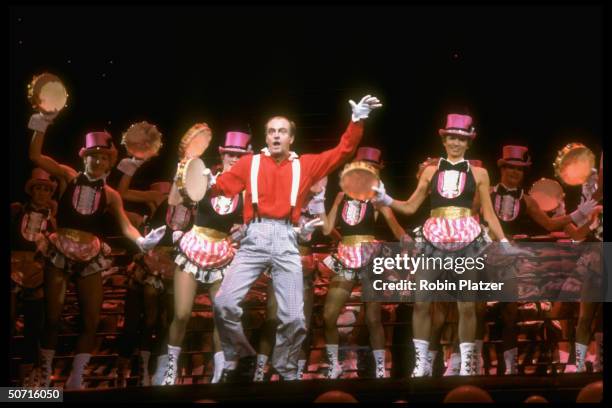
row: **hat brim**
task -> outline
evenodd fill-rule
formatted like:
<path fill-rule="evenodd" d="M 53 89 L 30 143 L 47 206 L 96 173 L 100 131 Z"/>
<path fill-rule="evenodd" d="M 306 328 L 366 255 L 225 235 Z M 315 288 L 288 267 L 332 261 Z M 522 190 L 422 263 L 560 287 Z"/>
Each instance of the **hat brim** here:
<path fill-rule="evenodd" d="M 240 154 L 245 154 L 252 153 L 252 150 L 248 150 L 233 148 L 229 148 L 219 147 L 219 151 L 221 154 L 230 152 Z"/>
<path fill-rule="evenodd" d="M 504 165 L 509 165 L 521 167 L 528 167 L 532 165 L 531 161 L 526 162 L 509 160 L 502 159 L 498 159 L 497 163 L 498 167 L 500 167 Z"/>
<path fill-rule="evenodd" d="M 54 182 L 49 180 L 37 179 L 31 179 L 26 182 L 24 189 L 25 191 L 28 195 L 31 195 L 31 191 L 34 186 L 39 185 L 45 185 L 51 187 L 52 191 L 52 193 L 54 193 L 57 187 L 57 183 Z"/>
<path fill-rule="evenodd" d="M 459 130 L 455 130 L 439 129 L 439 135 L 442 136 L 451 135 L 462 136 L 473 140 L 476 136 L 476 132 L 468 132 Z"/>
<path fill-rule="evenodd" d="M 384 162 L 378 162 L 366 159 L 361 158 L 359 159 L 355 158 L 357 159 L 353 159 L 352 162 L 364 162 L 373 166 L 381 170 L 384 168 Z"/>
<path fill-rule="evenodd" d="M 79 157 L 84 158 L 89 155 L 96 153 L 101 153 L 106 154 L 110 156 L 111 167 L 114 167 L 117 161 L 118 153 L 115 148 L 95 147 L 97 148 L 91 148 L 87 149 L 82 147 L 79 152 Z"/>

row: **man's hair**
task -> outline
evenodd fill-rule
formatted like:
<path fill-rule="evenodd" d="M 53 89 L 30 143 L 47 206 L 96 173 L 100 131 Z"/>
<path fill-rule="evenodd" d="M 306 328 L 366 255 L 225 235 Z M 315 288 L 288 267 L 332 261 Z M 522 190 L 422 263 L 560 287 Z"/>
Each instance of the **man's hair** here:
<path fill-rule="evenodd" d="M 277 116 L 270 117 L 265 124 L 264 130 L 267 135 L 268 123 L 274 119 L 284 119 L 288 121 L 290 126 L 289 130 L 290 136 L 294 136 L 296 132 L 296 127 L 295 122 L 290 120 L 290 119 L 285 116 L 279 115 L 275 115 Z"/>

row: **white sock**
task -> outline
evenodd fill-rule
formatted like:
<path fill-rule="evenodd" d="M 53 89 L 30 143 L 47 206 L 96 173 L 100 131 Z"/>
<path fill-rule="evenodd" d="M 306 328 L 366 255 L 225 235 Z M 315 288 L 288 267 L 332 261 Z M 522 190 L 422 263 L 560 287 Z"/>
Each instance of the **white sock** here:
<path fill-rule="evenodd" d="M 373 354 L 376 366 L 376 377 L 379 378 L 384 378 L 385 376 L 385 355 L 386 353 L 384 349 L 379 349 L 377 350 L 373 350 Z"/>
<path fill-rule="evenodd" d="M 152 379 L 152 385 L 161 385 L 163 380 L 164 374 L 168 361 L 168 354 L 158 355 L 156 369 Z"/>
<path fill-rule="evenodd" d="M 463 342 L 465 343 L 460 343 L 461 363 L 460 375 L 463 376 L 471 375 L 475 375 L 475 356 L 475 343 L 469 342 Z"/>
<path fill-rule="evenodd" d="M 449 359 L 446 371 L 445 370 L 444 376 L 451 376 L 458 375 L 460 371 L 461 363 L 461 357 L 460 353 L 451 353 L 450 359 Z"/>
<path fill-rule="evenodd" d="M 179 362 L 178 361 L 181 351 L 181 347 L 177 346 L 173 346 L 168 344 L 168 355 L 174 357 L 175 362 Z"/>
<path fill-rule="evenodd" d="M 576 357 L 576 372 L 585 372 L 586 370 L 586 364 L 585 366 L 586 356 L 588 346 L 577 342 L 575 343 Z"/>
<path fill-rule="evenodd" d="M 420 377 L 424 376 L 427 372 L 427 361 L 429 342 L 424 340 L 417 339 L 413 339 L 413 342 L 415 350 L 415 365 L 412 376 L 415 377 Z"/>
<path fill-rule="evenodd" d="M 373 353 L 377 367 L 379 365 L 385 366 L 385 361 L 386 353 L 384 349 L 381 349 L 377 350 L 373 350 Z"/>
<path fill-rule="evenodd" d="M 326 344 L 326 354 L 330 365 L 335 366 L 339 365 L 338 364 L 338 344 Z"/>
<path fill-rule="evenodd" d="M 264 380 L 265 366 L 268 360 L 268 356 L 263 354 L 258 354 L 256 358 L 256 368 L 254 373 L 253 382 L 261 382 Z"/>
<path fill-rule="evenodd" d="M 223 371 L 225 359 L 224 360 L 224 355 L 223 351 L 219 351 L 214 354 L 214 367 L 213 378 L 211 379 L 211 383 L 218 383 L 221 377 Z"/>
<path fill-rule="evenodd" d="M 593 366 L 595 372 L 599 372 L 603 371 L 603 332 L 597 332 L 594 334 L 595 346 L 595 357 L 594 368 Z"/>
<path fill-rule="evenodd" d="M 80 353 L 76 354 L 73 360 L 72 369 L 71 373 L 65 385 L 65 389 L 77 389 L 82 387 L 82 382 L 84 370 L 88 363 L 91 357 L 91 353 Z"/>
<path fill-rule="evenodd" d="M 265 367 L 269 357 L 266 355 L 262 354 L 258 354 L 257 357 L 257 367 Z"/>
<path fill-rule="evenodd" d="M 307 361 L 304 359 L 299 359 L 297 365 L 297 378 L 300 379 L 302 378 L 305 366 Z"/>
<path fill-rule="evenodd" d="M 514 348 L 507 350 L 503 352 L 505 364 L 505 375 L 517 374 L 517 362 L 518 348 L 514 346 Z"/>

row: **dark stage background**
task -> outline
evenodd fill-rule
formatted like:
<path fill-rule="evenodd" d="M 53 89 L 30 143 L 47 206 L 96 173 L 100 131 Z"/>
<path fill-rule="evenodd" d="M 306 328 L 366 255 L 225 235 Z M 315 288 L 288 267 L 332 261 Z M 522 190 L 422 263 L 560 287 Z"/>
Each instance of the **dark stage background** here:
<path fill-rule="evenodd" d="M 47 70 L 62 77 L 70 93 L 69 104 L 48 131 L 43 151 L 64 163 L 80 168 L 77 153 L 88 130 L 106 129 L 113 134 L 116 145 L 131 122 L 145 120 L 156 123 L 165 136 L 162 154 L 139 172 L 141 184 L 173 176 L 178 139 L 196 121 L 206 121 L 214 131 L 214 141 L 204 157 L 209 166 L 217 160 L 217 148 L 227 130 L 252 128 L 254 148 L 263 148 L 263 123 L 272 114 L 287 114 L 297 122 L 296 150 L 301 153 L 321 151 L 334 145 L 350 118 L 349 99 L 357 100 L 368 93 L 378 96 L 385 105 L 368 119 L 363 145 L 381 147 L 386 165 L 382 175 L 390 195 L 406 199 L 416 186 L 415 172 L 420 161 L 443 152 L 437 130 L 444 125 L 445 114 L 452 110 L 474 115 L 478 135 L 468 157 L 484 161 L 494 183 L 499 179 L 496 164 L 504 144 L 527 144 L 535 161 L 525 185 L 541 177 L 553 177 L 552 163 L 559 148 L 572 140 L 585 143 L 599 156 L 602 146 L 603 95 L 603 15 L 601 7 L 330 7 L 190 7 L 134 6 L 130 7 L 22 7 L 10 9 L 10 200 L 24 200 L 23 186 L 31 168 L 27 155 L 30 133 L 26 124 L 32 111 L 26 99 L 26 87 L 33 75 Z M 328 206 L 337 190 L 337 172 L 330 179 Z"/>

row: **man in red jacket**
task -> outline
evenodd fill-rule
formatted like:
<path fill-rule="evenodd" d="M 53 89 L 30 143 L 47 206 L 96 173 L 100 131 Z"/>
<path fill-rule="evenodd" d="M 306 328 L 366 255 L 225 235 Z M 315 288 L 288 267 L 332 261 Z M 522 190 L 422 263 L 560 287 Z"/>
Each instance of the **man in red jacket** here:
<path fill-rule="evenodd" d="M 253 374 L 256 353 L 244 334 L 241 322 L 242 309 L 239 305 L 251 286 L 264 270 L 271 266 L 272 282 L 278 304 L 278 319 L 280 323 L 277 330 L 275 347 L 271 364 L 284 380 L 296 380 L 298 354 L 306 333 L 303 309 L 303 285 L 302 268 L 297 242 L 297 233 L 293 226 L 297 224 L 303 206 L 312 185 L 350 159 L 358 146 L 363 134 L 363 122 L 372 110 L 382 106 L 377 98 L 367 95 L 358 103 L 349 100 L 352 110 L 352 119 L 337 146 L 319 154 L 307 154 L 300 157 L 289 149 L 295 138 L 295 124 L 284 116 L 272 117 L 266 124 L 266 147 L 259 154 L 243 156 L 231 169 L 211 181 L 213 195 L 233 196 L 245 190 L 244 220 L 248 225 L 247 232 L 214 300 L 214 315 L 226 361 L 221 382 L 251 381 Z"/>

